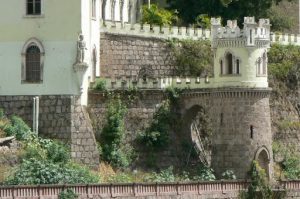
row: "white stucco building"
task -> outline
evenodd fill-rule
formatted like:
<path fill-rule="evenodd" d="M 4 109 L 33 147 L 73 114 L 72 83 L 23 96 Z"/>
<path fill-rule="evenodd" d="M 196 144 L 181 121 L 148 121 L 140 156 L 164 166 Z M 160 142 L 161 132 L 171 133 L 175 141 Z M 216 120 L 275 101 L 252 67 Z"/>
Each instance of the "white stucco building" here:
<path fill-rule="evenodd" d="M 0 61 L 1 65 L 0 82 L 0 95 L 58 95 L 62 94 L 77 95 L 86 93 L 88 82 L 93 80 L 96 75 L 99 75 L 99 70 L 96 66 L 99 60 L 99 44 L 100 36 L 99 32 L 100 10 L 100 0 L 11 0 L 1 4 L 0 11 L 1 15 L 0 20 Z M 73 65 L 76 61 L 78 36 L 82 33 L 84 37 L 84 41 L 86 45 L 84 52 L 84 61 L 88 67 L 83 73 L 75 71 Z M 86 104 L 86 95 L 82 95 L 82 104 Z"/>

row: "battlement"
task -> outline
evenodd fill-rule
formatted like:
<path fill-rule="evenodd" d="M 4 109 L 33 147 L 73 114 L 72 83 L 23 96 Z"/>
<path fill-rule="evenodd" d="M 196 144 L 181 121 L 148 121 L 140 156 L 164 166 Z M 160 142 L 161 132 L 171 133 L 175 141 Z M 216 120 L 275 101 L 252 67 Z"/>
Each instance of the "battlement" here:
<path fill-rule="evenodd" d="M 212 37 L 213 47 L 224 46 L 223 42 L 228 43 L 228 40 L 242 40 L 246 42 L 238 42 L 240 48 L 243 43 L 245 47 L 250 46 L 265 47 L 269 47 L 270 35 L 270 23 L 269 19 L 260 19 L 257 24 L 254 17 L 244 17 L 244 25 L 243 30 L 239 28 L 236 20 L 228 20 L 226 26 L 222 27 L 220 24 L 221 18 L 211 18 L 212 30 Z M 237 47 L 236 45 L 231 47 Z"/>
<path fill-rule="evenodd" d="M 244 24 L 254 24 L 255 25 L 256 24 L 255 19 L 255 17 L 244 17 Z"/>
<path fill-rule="evenodd" d="M 165 27 L 154 26 L 151 28 L 149 24 L 131 24 L 118 22 L 104 21 L 103 22 L 101 26 L 101 32 L 107 32 L 115 34 L 137 36 L 155 38 L 168 39 L 172 38 L 181 39 L 191 39 L 195 40 L 204 39 L 210 39 L 211 35 L 210 36 L 211 31 L 206 29 L 197 28 L 177 27 L 178 26 L 169 27 L 165 26 Z"/>
<path fill-rule="evenodd" d="M 211 39 L 214 33 L 214 30 L 211 31 L 206 29 L 197 28 L 175 27 L 177 26 L 169 27 L 163 27 L 155 26 L 151 29 L 149 24 L 130 24 L 118 22 L 103 21 L 101 27 L 101 32 L 124 35 L 137 36 L 153 38 L 170 39 L 168 38 L 187 39 L 192 39 L 196 40 L 201 39 Z M 226 27 L 221 27 L 221 18 L 212 18 L 211 21 L 212 27 L 218 27 L 217 32 L 217 37 L 225 39 L 228 38 L 227 43 L 221 44 L 224 46 L 228 46 L 228 43 L 233 43 L 241 45 L 246 45 L 245 35 L 244 30 L 240 30 L 240 29 L 237 25 L 235 20 L 233 21 L 229 20 Z M 260 28 L 267 28 L 271 26 L 269 19 L 259 19 L 258 23 L 259 24 L 255 23 L 256 28 L 254 29 L 254 33 L 257 32 L 256 36 L 263 40 L 269 38 L 271 43 L 278 43 L 284 45 L 295 45 L 300 46 L 300 35 L 288 34 L 284 34 L 268 32 L 263 32 Z M 254 17 L 247 18 L 246 22 L 253 21 Z M 232 42 L 230 38 L 236 38 L 237 42 Z"/>
<path fill-rule="evenodd" d="M 106 84 L 107 89 L 111 90 L 126 89 L 134 88 L 143 89 L 147 89 L 162 90 L 166 88 L 171 86 L 184 89 L 185 88 L 195 89 L 200 88 L 209 88 L 210 86 L 209 78 L 207 77 L 203 78 L 199 77 L 185 77 L 187 78 L 172 77 L 154 78 L 138 79 L 134 77 L 129 77 L 111 78 L 107 77 L 109 78 L 105 78 Z"/>

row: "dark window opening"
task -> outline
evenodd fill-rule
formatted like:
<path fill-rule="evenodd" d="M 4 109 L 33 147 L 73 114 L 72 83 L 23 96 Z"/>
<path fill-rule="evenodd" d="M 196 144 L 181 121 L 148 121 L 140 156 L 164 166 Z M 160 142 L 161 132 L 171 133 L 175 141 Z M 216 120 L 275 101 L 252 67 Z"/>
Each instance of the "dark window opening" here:
<path fill-rule="evenodd" d="M 253 125 L 250 125 L 250 138 L 253 139 L 254 129 Z"/>
<path fill-rule="evenodd" d="M 221 59 L 220 64 L 220 66 L 221 74 L 225 73 L 223 71 L 223 61 Z"/>
<path fill-rule="evenodd" d="M 223 118 L 224 120 L 223 116 L 224 116 L 222 112 L 220 115 L 220 124 L 223 125 Z"/>
<path fill-rule="evenodd" d="M 27 0 L 27 15 L 40 15 L 41 13 L 41 0 Z"/>
<path fill-rule="evenodd" d="M 228 74 L 233 74 L 233 59 L 232 61 L 233 57 L 231 53 L 227 53 L 226 58 L 226 60 L 227 64 L 226 62 L 227 66 Z"/>
<path fill-rule="evenodd" d="M 26 54 L 26 81 L 31 82 L 39 82 L 41 81 L 41 77 L 40 54 L 40 49 L 36 46 L 31 46 L 27 49 Z"/>
<path fill-rule="evenodd" d="M 238 58 L 236 61 L 236 74 L 240 74 L 240 62 Z"/>

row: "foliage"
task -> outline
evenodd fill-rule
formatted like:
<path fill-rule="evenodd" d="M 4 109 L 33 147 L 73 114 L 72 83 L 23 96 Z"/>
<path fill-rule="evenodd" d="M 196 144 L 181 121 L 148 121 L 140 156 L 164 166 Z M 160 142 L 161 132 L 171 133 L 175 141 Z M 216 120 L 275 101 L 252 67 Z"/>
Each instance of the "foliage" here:
<path fill-rule="evenodd" d="M 161 105 L 155 113 L 153 119 L 152 123 L 150 125 L 145 131 L 145 132 L 141 133 L 140 138 L 141 143 L 153 150 L 155 150 L 167 147 L 169 143 L 169 132 L 171 128 L 172 123 L 171 125 L 173 115 L 172 114 L 169 100 L 165 100 Z"/>
<path fill-rule="evenodd" d="M 259 166 L 258 162 L 254 161 L 253 160 L 251 167 L 250 173 L 251 177 L 251 183 L 248 188 L 248 191 L 246 192 L 242 192 L 240 196 L 241 198 L 246 199 L 272 199 L 273 194 L 266 175 L 265 171 Z"/>
<path fill-rule="evenodd" d="M 171 11 L 166 10 L 158 7 L 157 5 L 153 4 L 151 4 L 149 9 L 148 5 L 143 6 L 142 11 L 142 17 L 141 22 L 144 24 L 156 25 L 160 26 L 167 25 L 171 25 L 177 18 L 175 13 Z"/>
<path fill-rule="evenodd" d="M 97 79 L 94 84 L 93 86 L 93 90 L 101 91 L 102 92 L 107 91 L 106 84 L 106 80 L 101 78 L 99 79 Z"/>
<path fill-rule="evenodd" d="M 77 199 L 78 197 L 78 196 L 72 189 L 69 189 L 65 190 L 59 193 L 59 194 L 58 198 L 61 199 Z"/>
<path fill-rule="evenodd" d="M 273 6 L 267 12 L 267 18 L 269 18 L 271 22 L 272 26 L 272 31 L 281 31 L 288 30 L 294 25 L 292 19 L 292 18 L 287 15 L 285 15 L 281 13 Z"/>
<path fill-rule="evenodd" d="M 222 173 L 222 179 L 229 180 L 235 180 L 236 178 L 236 177 L 233 171 L 231 170 L 226 170 L 226 171 Z"/>
<path fill-rule="evenodd" d="M 281 160 L 280 165 L 283 171 L 284 177 L 291 180 L 299 179 L 300 177 L 300 155 L 295 146 L 291 145 L 284 145 L 278 142 L 274 142 L 272 146 L 273 148 L 274 156 L 277 156 L 282 157 L 282 162 Z"/>
<path fill-rule="evenodd" d="M 152 173 L 152 175 L 147 177 L 145 180 L 149 182 L 175 182 L 176 178 L 173 171 L 173 167 L 172 166 L 158 173 Z"/>
<path fill-rule="evenodd" d="M 211 21 L 210 17 L 206 14 L 201 14 L 197 16 L 195 20 L 195 23 L 196 27 L 202 28 L 205 29 L 210 29 L 211 27 Z"/>
<path fill-rule="evenodd" d="M 212 181 L 216 180 L 216 177 L 215 177 L 213 169 L 205 166 L 200 166 L 198 169 L 198 174 L 192 178 L 194 179 L 192 180 L 199 181 Z"/>
<path fill-rule="evenodd" d="M 196 41 L 188 39 L 186 40 L 173 40 L 169 41 L 171 47 L 174 54 L 175 60 L 175 64 L 176 68 L 175 68 L 177 75 L 182 76 L 200 76 L 204 73 L 210 73 L 212 68 L 213 62 L 213 58 L 212 54 L 210 41 L 206 40 L 198 40 Z"/>
<path fill-rule="evenodd" d="M 300 80 L 300 65 L 297 63 L 300 63 L 300 47 L 298 46 L 288 45 L 286 46 L 278 44 L 274 44 L 268 53 L 269 61 L 268 70 L 269 72 L 270 82 L 274 84 L 273 87 L 275 91 L 279 92 L 291 90 L 295 90 L 298 88 Z"/>
<path fill-rule="evenodd" d="M 6 136 L 15 136 L 17 140 L 25 140 L 30 139 L 33 135 L 33 134 L 28 126 L 20 117 L 16 116 L 12 116 L 10 120 L 10 122 L 6 123 L 6 125 L 0 127 L 6 134 Z"/>
<path fill-rule="evenodd" d="M 190 24 L 194 23 L 197 16 L 201 14 L 206 14 L 211 17 L 221 16 L 225 21 L 229 19 L 238 19 L 240 24 L 242 24 L 242 20 L 244 16 L 254 16 L 257 18 L 266 18 L 268 15 L 268 9 L 274 4 L 276 4 L 284 0 L 263 0 L 265 1 L 259 0 L 200 0 L 202 1 L 196 0 L 168 0 L 171 9 L 176 9 L 179 13 L 179 17 L 183 19 L 186 24 Z M 290 1 L 296 1 L 294 0 L 287 0 Z"/>
<path fill-rule="evenodd" d="M 125 143 L 124 136 L 125 132 L 124 125 L 124 120 L 127 110 L 126 106 L 123 103 L 119 97 L 111 99 L 108 106 L 107 117 L 107 122 L 103 129 L 101 143 L 103 155 L 103 159 L 109 163 L 116 167 L 128 167 L 131 161 L 132 157 L 133 150 L 131 146 Z"/>
<path fill-rule="evenodd" d="M 47 160 L 43 160 L 32 158 L 28 159 L 24 159 L 20 166 L 17 169 L 12 176 L 7 179 L 6 184 L 13 185 L 23 185 L 46 184 L 64 184 L 69 183 L 67 184 L 86 183 L 95 183 L 99 181 L 97 176 L 92 175 L 88 169 L 82 166 L 71 163 L 65 164 L 58 164 Z"/>

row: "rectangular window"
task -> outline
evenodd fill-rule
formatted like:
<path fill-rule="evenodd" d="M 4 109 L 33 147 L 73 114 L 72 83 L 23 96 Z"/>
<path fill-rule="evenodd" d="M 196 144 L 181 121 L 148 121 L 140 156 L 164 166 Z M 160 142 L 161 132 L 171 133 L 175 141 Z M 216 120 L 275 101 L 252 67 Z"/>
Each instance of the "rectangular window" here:
<path fill-rule="evenodd" d="M 95 19 L 96 19 L 96 0 L 92 0 L 92 8 L 91 6 L 92 18 Z"/>
<path fill-rule="evenodd" d="M 41 0 L 27 0 L 26 7 L 27 5 L 26 14 L 29 15 L 41 15 Z"/>

